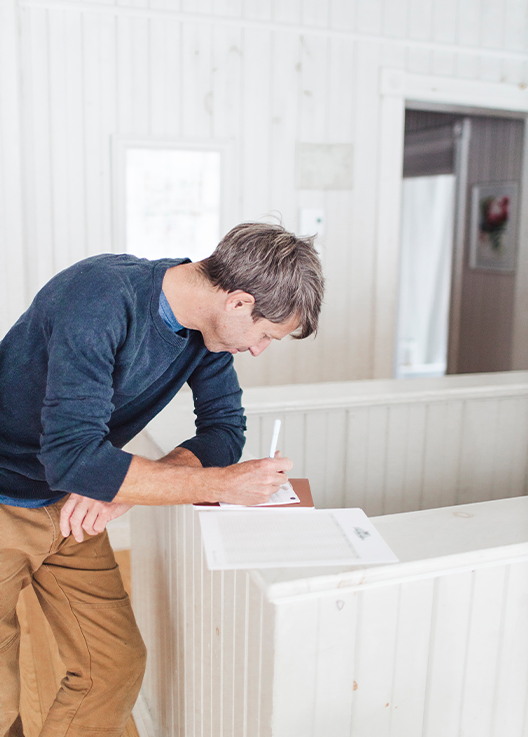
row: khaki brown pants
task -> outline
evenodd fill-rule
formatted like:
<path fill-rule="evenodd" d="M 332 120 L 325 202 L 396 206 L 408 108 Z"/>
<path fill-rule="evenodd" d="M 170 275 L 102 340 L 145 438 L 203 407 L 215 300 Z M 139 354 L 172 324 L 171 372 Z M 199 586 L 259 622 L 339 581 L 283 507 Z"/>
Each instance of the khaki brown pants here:
<path fill-rule="evenodd" d="M 65 669 L 65 675 L 39 737 L 118 737 L 123 732 L 139 692 L 145 666 L 146 652 L 106 532 L 91 537 L 87 535 L 82 543 L 77 543 L 73 537 L 63 538 L 59 528 L 60 511 L 64 500 L 38 510 L 0 505 L 0 737 L 23 737 L 23 727 L 19 716 L 20 682 L 18 658 L 20 635 L 16 606 L 20 591 L 27 585 L 33 586 L 56 639 Z"/>

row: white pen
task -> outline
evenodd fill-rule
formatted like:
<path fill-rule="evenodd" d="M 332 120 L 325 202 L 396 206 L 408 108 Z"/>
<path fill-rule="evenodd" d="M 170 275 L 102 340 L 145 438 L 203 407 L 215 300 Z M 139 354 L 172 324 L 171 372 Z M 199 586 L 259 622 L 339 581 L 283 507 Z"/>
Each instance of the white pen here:
<path fill-rule="evenodd" d="M 281 424 L 281 419 L 276 419 L 274 425 L 269 456 L 270 458 L 274 458 L 277 447 L 278 438 L 280 430 Z"/>

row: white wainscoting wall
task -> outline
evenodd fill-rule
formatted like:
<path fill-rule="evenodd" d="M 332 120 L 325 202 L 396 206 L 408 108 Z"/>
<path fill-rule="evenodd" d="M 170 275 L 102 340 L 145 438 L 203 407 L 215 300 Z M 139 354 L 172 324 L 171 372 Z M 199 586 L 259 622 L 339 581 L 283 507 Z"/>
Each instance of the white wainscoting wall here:
<path fill-rule="evenodd" d="M 139 737 L 329 737 L 492 737 L 526 737 L 525 703 L 528 684 L 528 554 L 527 497 L 515 498 L 373 518 L 374 523 L 402 562 L 369 570 L 309 569 L 271 569 L 259 571 L 208 571 L 204 558 L 197 512 L 192 507 L 134 508 L 132 566 L 135 612 L 150 655 L 137 717 L 146 712 L 151 720 Z"/>
<path fill-rule="evenodd" d="M 132 563 L 135 610 L 150 653 L 139 711 L 151 714 L 151 726 L 140 737 L 203 735 L 207 737 L 327 737 L 459 737 L 526 735 L 525 697 L 528 677 L 527 499 L 528 371 L 428 379 L 352 382 L 248 389 L 243 395 L 248 419 L 248 456 L 267 456 L 274 418 L 282 417 L 283 425 L 279 446 L 297 462 L 292 476 L 309 478 L 316 507 L 362 506 L 403 562 L 395 566 L 346 573 L 332 569 L 311 571 L 209 572 L 205 563 L 197 515 L 193 507 L 134 507 L 132 518 Z M 192 399 L 190 393 L 179 396 L 129 447 L 132 452 L 157 459 L 193 432 Z"/>
<path fill-rule="evenodd" d="M 315 503 L 318 508 L 362 507 L 368 515 L 388 514 L 527 494 L 528 472 L 528 372 L 503 372 L 499 373 L 449 376 L 443 378 L 331 383 L 246 389 L 243 395 L 248 427 L 245 457 L 267 457 L 274 420 L 283 419 L 278 448 L 295 462 L 291 476 L 309 478 Z M 148 427 L 148 433 L 165 453 L 194 433 L 191 393 L 178 396 Z"/>

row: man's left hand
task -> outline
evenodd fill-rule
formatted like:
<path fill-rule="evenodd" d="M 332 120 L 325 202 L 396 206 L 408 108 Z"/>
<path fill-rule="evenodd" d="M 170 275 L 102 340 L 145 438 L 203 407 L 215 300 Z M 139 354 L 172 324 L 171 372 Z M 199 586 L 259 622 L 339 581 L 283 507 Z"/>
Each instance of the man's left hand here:
<path fill-rule="evenodd" d="M 105 529 L 108 522 L 121 516 L 130 509 L 133 505 L 122 503 L 103 502 L 72 493 L 62 509 L 60 519 L 60 529 L 63 536 L 68 537 L 71 532 L 77 542 L 82 542 L 84 538 L 83 530 L 90 535 L 97 535 Z"/>

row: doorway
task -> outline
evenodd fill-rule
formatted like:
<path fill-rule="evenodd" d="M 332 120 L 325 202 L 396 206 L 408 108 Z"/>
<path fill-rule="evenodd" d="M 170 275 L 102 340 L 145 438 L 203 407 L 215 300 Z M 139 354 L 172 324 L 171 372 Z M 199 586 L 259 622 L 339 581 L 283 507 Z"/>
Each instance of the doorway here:
<path fill-rule="evenodd" d="M 522 171 L 523 121 L 518 119 L 417 110 L 405 110 L 405 123 L 400 274 L 395 376 L 399 378 L 441 376 L 447 374 L 511 370 L 515 274 L 515 253 L 517 246 L 518 198 L 515 194 L 520 186 Z M 492 192 L 501 203 L 507 193 L 507 243 L 503 235 L 501 245 L 513 249 L 508 261 L 492 253 L 494 259 L 475 260 L 476 239 L 483 236 L 478 211 L 479 192 Z M 501 199 L 501 186 L 505 191 Z"/>

